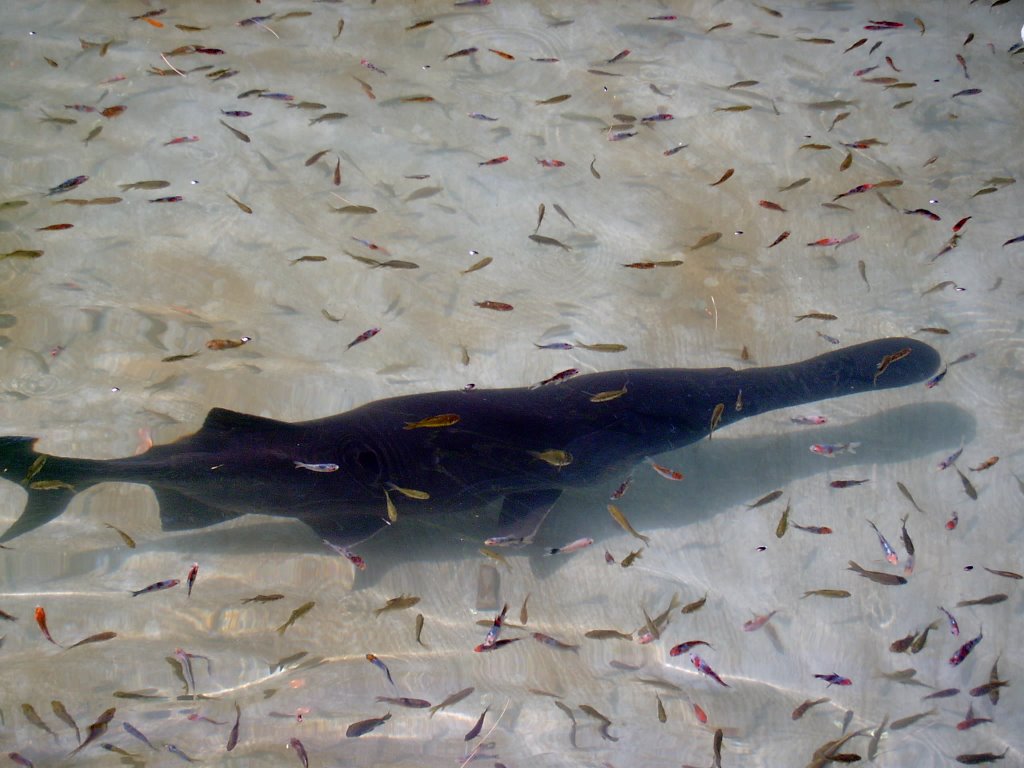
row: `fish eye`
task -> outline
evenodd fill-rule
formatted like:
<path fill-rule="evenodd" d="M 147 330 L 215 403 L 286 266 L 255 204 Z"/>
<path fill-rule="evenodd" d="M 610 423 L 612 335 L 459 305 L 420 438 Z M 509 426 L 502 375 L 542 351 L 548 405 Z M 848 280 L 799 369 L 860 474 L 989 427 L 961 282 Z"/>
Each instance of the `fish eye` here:
<path fill-rule="evenodd" d="M 359 467 L 368 475 L 377 476 L 380 471 L 380 465 L 376 454 L 369 450 L 363 450 L 358 453 L 356 460 Z"/>

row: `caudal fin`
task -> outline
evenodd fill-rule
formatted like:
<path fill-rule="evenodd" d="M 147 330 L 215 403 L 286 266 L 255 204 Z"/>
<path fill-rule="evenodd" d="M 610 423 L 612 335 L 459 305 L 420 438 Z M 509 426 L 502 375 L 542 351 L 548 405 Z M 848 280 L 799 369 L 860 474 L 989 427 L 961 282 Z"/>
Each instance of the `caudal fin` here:
<path fill-rule="evenodd" d="M 0 477 L 22 485 L 28 493 L 28 503 L 18 520 L 0 536 L 0 543 L 6 542 L 43 525 L 61 514 L 76 492 L 75 488 L 67 483 L 52 479 L 52 472 L 47 472 L 47 463 L 52 457 L 34 451 L 35 438 L 15 436 L 11 437 L 0 437 Z"/>

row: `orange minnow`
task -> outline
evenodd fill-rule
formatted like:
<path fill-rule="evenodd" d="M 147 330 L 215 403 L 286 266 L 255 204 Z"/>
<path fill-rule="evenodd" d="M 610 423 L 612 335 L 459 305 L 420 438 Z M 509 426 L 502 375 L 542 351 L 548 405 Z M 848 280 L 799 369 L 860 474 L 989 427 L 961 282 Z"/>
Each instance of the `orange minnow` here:
<path fill-rule="evenodd" d="M 113 118 L 122 114 L 127 110 L 127 106 L 123 105 L 116 105 L 104 109 L 99 112 L 104 118 Z"/>
<path fill-rule="evenodd" d="M 59 224 L 55 224 L 35 229 L 37 231 L 56 231 L 69 229 L 74 227 L 74 225 L 69 223 L 63 223 Z"/>
<path fill-rule="evenodd" d="M 675 481 L 681 481 L 685 477 L 683 473 L 664 466 L 657 463 L 648 457 L 646 460 L 658 474 L 667 479 Z"/>
<path fill-rule="evenodd" d="M 45 638 L 54 645 L 61 647 L 52 637 L 47 627 L 46 613 L 42 606 L 37 606 L 35 609 L 35 618 L 38 625 Z"/>
<path fill-rule="evenodd" d="M 359 82 L 368 98 L 372 100 L 376 99 L 372 86 L 366 82 L 360 79 L 353 76 L 353 80 L 354 79 Z"/>
<path fill-rule="evenodd" d="M 452 426 L 460 422 L 460 418 L 459 414 L 449 413 L 429 417 L 413 422 L 406 422 L 402 429 L 409 430 L 420 428 L 436 428 Z"/>
<path fill-rule="evenodd" d="M 484 161 L 478 163 L 479 166 L 489 166 L 501 164 L 507 162 L 510 158 L 507 156 L 499 156 L 494 158 Z"/>
<path fill-rule="evenodd" d="M 780 205 L 771 201 L 765 200 L 760 200 L 759 205 L 764 208 L 781 212 L 786 212 L 786 209 Z"/>
<path fill-rule="evenodd" d="M 717 186 L 723 183 L 729 179 L 734 173 L 734 169 L 729 167 L 722 175 L 718 180 L 709 186 Z"/>
<path fill-rule="evenodd" d="M 903 348 L 891 354 L 884 356 L 877 366 L 877 369 L 873 379 L 873 383 L 877 381 L 877 378 L 885 372 L 891 364 L 907 357 L 911 352 L 911 348 Z"/>
<path fill-rule="evenodd" d="M 999 460 L 999 456 L 992 456 L 986 460 L 976 467 L 969 467 L 970 471 L 977 472 L 983 471 L 995 465 Z"/>
<path fill-rule="evenodd" d="M 790 231 L 784 231 L 766 248 L 771 248 L 781 243 L 791 235 Z"/>
<path fill-rule="evenodd" d="M 421 29 L 429 26 L 433 24 L 434 20 L 430 19 L 417 22 L 405 28 L 405 31 L 411 31 Z"/>
<path fill-rule="evenodd" d="M 403 103 L 430 103 L 435 101 L 433 97 L 428 95 L 421 95 L 417 96 L 403 97 L 399 100 Z"/>
<path fill-rule="evenodd" d="M 515 60 L 515 57 L 511 54 L 500 50 L 488 48 L 488 51 L 497 55 L 504 59 L 509 60 Z"/>
<path fill-rule="evenodd" d="M 244 336 L 239 339 L 211 339 L 206 344 L 207 348 L 216 351 L 229 349 L 239 347 L 252 340 L 251 337 Z"/>

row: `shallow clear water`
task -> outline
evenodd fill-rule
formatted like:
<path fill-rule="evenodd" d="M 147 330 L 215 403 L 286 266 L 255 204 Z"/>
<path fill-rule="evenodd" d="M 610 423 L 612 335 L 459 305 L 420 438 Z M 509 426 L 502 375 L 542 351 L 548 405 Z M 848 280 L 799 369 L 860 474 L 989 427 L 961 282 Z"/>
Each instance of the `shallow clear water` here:
<path fill-rule="evenodd" d="M 166 745 L 215 764 L 297 764 L 284 745 L 298 737 L 315 765 L 460 765 L 478 742 L 462 738 L 486 707 L 484 765 L 709 764 L 715 729 L 724 730 L 723 765 L 807 765 L 820 744 L 846 733 L 935 708 L 932 715 L 881 737 L 877 765 L 948 765 L 957 754 L 1009 751 L 1004 765 L 1021 762 L 1021 597 L 1017 582 L 982 569 L 1021 571 L 1022 297 L 1020 223 L 1021 54 L 1014 55 L 1022 4 L 804 2 L 762 6 L 746 3 L 494 3 L 483 8 L 436 3 L 176 3 L 153 24 L 129 18 L 159 6 L 120 2 L 47 2 L 4 9 L 2 64 L 3 201 L 28 201 L 0 209 L 0 252 L 44 250 L 42 257 L 0 260 L 0 435 L 39 435 L 45 453 L 110 459 L 193 432 L 214 405 L 289 421 L 328 416 L 381 397 L 444 389 L 529 385 L 564 369 L 773 365 L 809 357 L 841 344 L 915 333 L 956 364 L 937 388 L 914 386 L 767 414 L 658 460 L 687 474 L 672 484 L 642 465 L 620 507 L 652 542 L 629 569 L 606 565 L 640 546 L 606 514 L 608 487 L 566 493 L 531 548 L 507 551 L 504 566 L 477 553 L 497 517 L 493 507 L 466 519 L 400 523 L 357 549 L 369 567 L 358 574 L 299 524 L 253 515 L 207 531 L 161 533 L 156 501 L 144 486 L 106 485 L 81 494 L 63 516 L 0 552 L 0 630 L 0 749 L 53 765 L 76 746 L 72 730 L 55 717 L 50 701 L 62 700 L 83 731 L 109 706 L 118 708 L 104 741 L 152 764 L 178 764 Z M 905 514 L 917 561 L 906 587 L 878 586 L 846 570 L 847 560 L 891 573 L 867 517 L 897 546 Z M 577 652 L 547 648 L 512 626 L 502 636 L 526 638 L 491 654 L 473 654 L 499 602 L 509 601 L 511 625 L 529 594 L 528 626 L 580 646 Z M 584 638 L 592 628 L 640 632 L 645 617 L 708 595 L 702 610 L 672 618 L 653 643 Z M 435 716 L 374 701 L 377 696 L 443 697 L 471 685 L 475 693 Z M 715 646 L 701 654 L 731 687 L 720 687 L 668 648 L 697 637 Z M 193 561 L 201 565 L 193 596 L 178 588 L 130 600 L 126 591 L 185 574 Z M 65 645 L 105 630 L 118 638 L 63 651 L 44 641 L 31 615 L 42 604 L 55 640 Z M 889 643 L 939 620 L 920 654 L 894 655 Z M 924 686 L 963 689 L 955 698 L 921 701 L 931 689 L 882 677 L 911 666 Z M 622 353 L 536 350 L 553 341 L 626 344 Z M 997 705 L 966 693 L 986 681 L 996 659 L 1005 688 Z M 199 655 L 193 702 L 173 655 L 177 647 Z M 19 516 L 25 492 L 2 483 L 0 527 Z M 810 443 L 856 441 L 860 449 L 831 461 L 808 452 Z M 953 470 L 935 466 L 964 443 L 959 466 L 978 490 L 971 501 Z M 346 739 L 348 724 L 391 711 L 393 717 L 371 734 Z M 946 660 L 984 626 L 984 642 L 956 669 Z M 481 567 L 500 575 L 498 596 L 477 602 Z M 595 546 L 557 559 L 540 553 L 585 535 Z M 401 593 L 422 598 L 415 607 L 374 616 L 374 610 Z M 96 766 L 116 759 L 94 743 L 74 758 Z M 903 184 L 849 196 L 822 207 L 846 190 L 895 178 Z M 993 722 L 958 732 L 969 702 Z M 419 269 L 376 268 L 349 256 L 415 262 Z M 114 118 L 64 108 L 72 104 L 128 108 Z M 73 191 L 44 197 L 49 188 L 82 173 L 90 179 Z M 237 702 L 242 712 L 238 747 L 224 751 Z M 207 340 L 253 337 L 238 349 L 207 351 Z M 160 55 L 187 44 L 222 49 L 223 54 Z M 831 697 L 795 722 L 789 713 L 806 698 Z M 238 94 L 258 88 L 295 95 L 290 103 Z M 850 590 L 847 600 L 800 596 L 819 587 Z M 997 605 L 955 608 L 956 602 L 1006 592 Z M 571 248 L 531 241 L 540 202 L 546 211 L 538 232 Z M 778 609 L 764 629 L 744 633 L 745 620 Z M 389 664 L 395 688 L 364 657 L 371 651 Z M 316 606 L 282 634 L 274 631 L 309 600 Z M 164 190 L 122 190 L 119 185 L 162 178 Z M 852 677 L 852 686 L 827 688 L 815 673 Z M 581 703 L 610 717 L 609 741 Z M 938 604 L 955 613 L 963 632 L 952 638 Z M 147 733 L 158 753 L 126 734 L 124 721 Z M 798 414 L 828 416 L 825 427 L 793 425 Z M 868 735 L 854 737 L 842 749 L 868 756 Z M 28 703 L 57 735 L 52 738 L 24 715 Z M 621 264 L 674 260 L 685 263 L 637 271 Z M 746 507 L 776 488 L 785 496 L 756 510 Z M 372 326 L 381 333 L 346 352 L 346 344 Z M 794 530 L 792 522 L 833 528 L 829 536 Z M 864 31 L 877 19 L 900 21 L 901 29 Z M 117 196 L 119 202 L 81 206 L 60 202 Z M 575 742 L 554 694 L 575 714 Z M 781 539 L 774 531 L 788 503 L 791 527 Z M 793 319 L 812 310 L 837 315 L 836 321 Z M 513 304 L 511 313 L 475 307 L 483 300 Z M 956 249 L 937 256 L 967 215 Z M 869 479 L 857 488 L 831 489 L 836 479 Z M 275 592 L 278 602 L 241 604 L 244 598 Z M 860 235 L 840 248 L 805 244 Z M 423 645 L 414 641 L 415 614 L 424 614 Z M 371 206 L 377 213 L 332 212 L 346 205 Z M 888 76 L 911 89 L 863 81 Z M 274 12 L 262 26 L 235 22 Z M 135 538 L 131 550 L 108 524 Z M 310 124 L 327 111 L 348 117 Z M 222 724 L 187 720 L 195 711 Z"/>

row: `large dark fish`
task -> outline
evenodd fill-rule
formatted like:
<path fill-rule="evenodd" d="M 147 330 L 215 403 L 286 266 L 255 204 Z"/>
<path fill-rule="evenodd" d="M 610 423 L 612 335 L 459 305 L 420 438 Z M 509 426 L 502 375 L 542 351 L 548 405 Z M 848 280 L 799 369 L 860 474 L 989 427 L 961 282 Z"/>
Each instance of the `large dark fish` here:
<path fill-rule="evenodd" d="M 497 498 L 504 499 L 496 533 L 508 543 L 528 542 L 565 488 L 620 478 L 644 458 L 704 439 L 716 404 L 734 402 L 742 389 L 744 410 L 724 409 L 718 428 L 763 412 L 839 396 L 923 382 L 937 370 L 941 358 L 933 348 L 912 338 L 889 338 L 859 344 L 793 364 L 737 371 L 729 368 L 624 370 L 576 376 L 558 384 L 530 388 L 437 392 L 378 400 L 336 416 L 294 424 L 214 408 L 198 432 L 131 458 L 92 461 L 35 453 L 33 437 L 0 437 L 0 477 L 25 485 L 29 500 L 19 519 L 0 538 L 3 543 L 40 526 L 61 514 L 74 494 L 102 481 L 148 484 L 156 493 L 164 530 L 202 528 L 252 512 L 296 518 L 332 543 L 347 546 L 366 539 L 388 524 L 385 492 L 397 487 L 419 491 L 418 499 L 401 504 L 401 515 L 456 511 L 480 507 Z M 910 352 L 877 378 L 878 361 L 906 349 Z M 569 463 L 541 461 L 536 455 L 553 451 L 573 457 Z M 593 402 L 594 393 L 624 389 L 624 396 Z M 434 428 L 405 428 L 440 415 L 447 416 Z"/>

